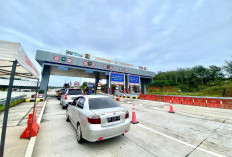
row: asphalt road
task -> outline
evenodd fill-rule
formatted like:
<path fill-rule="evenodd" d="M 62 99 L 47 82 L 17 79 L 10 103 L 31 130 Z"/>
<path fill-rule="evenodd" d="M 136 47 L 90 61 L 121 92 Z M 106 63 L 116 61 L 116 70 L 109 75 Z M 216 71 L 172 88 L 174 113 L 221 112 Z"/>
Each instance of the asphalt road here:
<path fill-rule="evenodd" d="M 76 142 L 76 137 L 74 127 L 69 123 L 65 121 L 65 110 L 62 110 L 58 100 L 51 98 L 48 101 L 40 127 L 33 153 L 33 157 L 52 156 L 70 156 L 68 157 L 77 156 L 151 156 L 181 156 L 179 157 L 188 156 L 194 157 L 199 156 L 205 157 L 212 156 L 231 156 L 232 152 L 232 110 L 220 109 L 174 104 L 174 114 L 168 113 L 169 105 L 170 104 L 152 101 L 129 99 L 121 99 L 120 104 L 131 112 L 132 110 L 133 104 L 135 104 L 137 119 L 140 123 L 135 125 L 131 124 L 131 130 L 124 136 L 120 136 L 110 139 L 93 143 L 87 142 L 81 145 Z"/>

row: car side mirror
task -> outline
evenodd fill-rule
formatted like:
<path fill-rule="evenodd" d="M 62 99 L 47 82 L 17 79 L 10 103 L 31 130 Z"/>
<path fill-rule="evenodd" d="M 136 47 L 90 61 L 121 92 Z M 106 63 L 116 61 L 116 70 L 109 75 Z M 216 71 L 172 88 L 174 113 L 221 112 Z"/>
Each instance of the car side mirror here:
<path fill-rule="evenodd" d="M 72 103 L 69 103 L 74 106 L 76 105 L 76 102 L 74 100 Z"/>

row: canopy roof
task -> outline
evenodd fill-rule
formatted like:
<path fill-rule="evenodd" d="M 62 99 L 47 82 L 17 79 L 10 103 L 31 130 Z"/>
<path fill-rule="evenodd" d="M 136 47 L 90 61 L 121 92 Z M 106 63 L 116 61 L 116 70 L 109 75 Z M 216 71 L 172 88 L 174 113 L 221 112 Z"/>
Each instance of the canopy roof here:
<path fill-rule="evenodd" d="M 38 71 L 25 52 L 23 48 L 20 43 L 16 42 L 12 42 L 0 40 L 0 77 L 4 77 L 9 78 L 11 73 L 12 65 L 13 61 L 17 60 L 17 66 L 15 76 L 15 78 L 23 78 L 21 77 L 28 78 L 39 78 L 39 73 Z"/>

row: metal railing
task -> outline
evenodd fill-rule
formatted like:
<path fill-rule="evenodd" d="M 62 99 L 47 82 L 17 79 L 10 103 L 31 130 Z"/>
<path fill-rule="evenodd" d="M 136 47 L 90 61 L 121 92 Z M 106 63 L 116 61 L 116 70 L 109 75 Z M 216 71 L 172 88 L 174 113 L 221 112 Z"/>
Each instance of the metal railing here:
<path fill-rule="evenodd" d="M 17 97 L 12 97 L 10 102 L 13 102 L 11 101 L 16 100 L 26 97 L 28 95 L 23 94 L 25 95 L 15 96 Z M 5 105 L 6 101 L 6 98 L 2 99 L 0 99 L 0 104 Z"/>

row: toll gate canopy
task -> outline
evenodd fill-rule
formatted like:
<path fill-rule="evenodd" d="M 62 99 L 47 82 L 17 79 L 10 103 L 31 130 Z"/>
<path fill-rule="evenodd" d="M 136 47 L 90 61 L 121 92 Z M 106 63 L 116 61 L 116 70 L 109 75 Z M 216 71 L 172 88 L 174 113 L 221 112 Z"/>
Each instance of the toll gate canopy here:
<path fill-rule="evenodd" d="M 95 84 L 97 84 L 100 79 L 106 79 L 109 87 L 107 92 L 109 93 L 111 82 L 111 73 L 120 74 L 124 74 L 124 79 L 123 81 L 125 86 L 127 87 L 126 90 L 129 90 L 129 86 L 134 82 L 130 82 L 129 78 L 136 77 L 136 75 L 139 79 L 139 82 L 136 83 L 142 88 L 142 93 L 146 93 L 146 83 L 151 83 L 154 76 L 154 72 L 138 69 L 121 65 L 119 65 L 103 62 L 82 57 L 78 57 L 59 53 L 55 53 L 41 50 L 37 50 L 36 57 L 37 62 L 41 65 L 42 69 L 42 81 L 41 79 L 40 89 L 47 91 L 49 80 L 50 75 L 70 76 L 75 77 L 95 78 Z"/>
<path fill-rule="evenodd" d="M 12 91 L 13 84 L 14 82 L 14 78 L 24 78 L 39 79 L 39 74 L 37 70 L 31 61 L 26 54 L 23 48 L 20 43 L 16 42 L 14 42 L 4 41 L 0 40 L 0 77 L 5 78 L 10 78 L 8 88 L 6 101 L 5 106 L 4 116 L 3 120 L 1 136 L 0 155 L 0 157 L 3 157 L 4 153 L 5 142 L 6 132 L 8 117 L 9 108 Z"/>
<path fill-rule="evenodd" d="M 15 74 L 15 78 L 30 78 L 34 79 L 39 78 L 39 73 L 38 71 L 25 52 L 21 44 L 17 42 L 12 42 L 0 40 L 0 76 L 5 78 L 9 78 L 10 76 L 12 67 L 12 63 L 13 61 L 17 61 L 17 66 Z"/>

